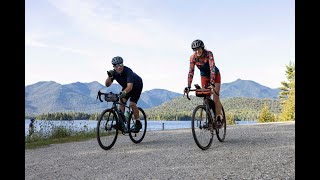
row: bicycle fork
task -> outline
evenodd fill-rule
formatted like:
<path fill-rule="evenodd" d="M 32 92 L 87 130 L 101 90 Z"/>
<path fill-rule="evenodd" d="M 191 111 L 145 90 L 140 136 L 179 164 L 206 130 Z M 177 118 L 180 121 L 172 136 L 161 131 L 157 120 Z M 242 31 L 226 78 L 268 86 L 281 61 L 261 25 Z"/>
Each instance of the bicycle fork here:
<path fill-rule="evenodd" d="M 204 123 L 202 124 L 200 120 L 200 124 L 198 124 L 199 122 L 197 124 L 197 125 L 200 129 L 205 128 L 209 128 L 210 121 L 209 123 L 210 120 L 213 126 L 214 121 L 213 123 L 213 120 L 212 115 L 208 107 L 207 105 L 204 114 L 203 111 L 200 111 L 200 114 L 201 120 L 204 115 L 205 117 L 205 119 L 209 121 L 202 122 Z"/>
<path fill-rule="evenodd" d="M 206 108 L 206 118 L 208 119 L 208 123 L 207 121 L 208 124 L 210 120 L 211 121 L 211 125 L 213 127 L 209 129 L 211 130 L 215 129 L 215 123 L 214 118 L 215 120 L 214 115 L 211 111 L 210 105 L 209 102 L 206 102 L 206 106 L 205 104 Z M 213 134 L 213 131 L 212 132 Z"/>

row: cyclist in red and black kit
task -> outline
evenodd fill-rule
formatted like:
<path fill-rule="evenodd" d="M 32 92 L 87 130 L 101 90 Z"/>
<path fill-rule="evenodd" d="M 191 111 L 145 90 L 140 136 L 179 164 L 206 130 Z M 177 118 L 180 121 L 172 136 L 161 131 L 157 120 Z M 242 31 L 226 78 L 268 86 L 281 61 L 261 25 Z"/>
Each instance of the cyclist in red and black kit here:
<path fill-rule="evenodd" d="M 142 125 L 140 121 L 139 111 L 137 105 L 137 103 L 140 97 L 143 87 L 143 82 L 140 76 L 133 72 L 131 68 L 128 67 L 123 65 L 123 58 L 118 56 L 117 56 L 112 59 L 111 63 L 112 63 L 114 69 L 107 71 L 108 75 L 108 77 L 105 82 L 105 84 L 108 88 L 112 83 L 114 79 L 115 80 L 122 86 L 122 90 L 120 93 L 120 97 L 125 104 L 130 97 L 130 103 L 129 105 L 132 109 L 134 116 L 136 120 L 136 124 L 133 130 L 131 131 L 135 132 L 139 132 L 139 131 L 142 127 Z M 120 108 L 124 114 L 125 106 L 121 105 Z"/>
<path fill-rule="evenodd" d="M 188 76 L 188 86 L 185 88 L 185 92 L 186 91 L 190 90 L 194 74 L 194 69 L 196 65 L 200 71 L 201 81 L 201 83 L 202 87 L 209 86 L 211 86 L 211 88 L 214 88 L 215 92 L 213 90 L 213 95 L 217 114 L 216 118 L 218 127 L 222 125 L 221 121 L 222 119 L 222 106 L 220 101 L 219 96 L 221 81 L 221 76 L 219 70 L 215 65 L 213 54 L 211 51 L 205 49 L 204 42 L 198 39 L 194 41 L 193 41 L 191 45 L 191 47 L 194 52 L 191 56 L 190 59 L 190 66 Z"/>

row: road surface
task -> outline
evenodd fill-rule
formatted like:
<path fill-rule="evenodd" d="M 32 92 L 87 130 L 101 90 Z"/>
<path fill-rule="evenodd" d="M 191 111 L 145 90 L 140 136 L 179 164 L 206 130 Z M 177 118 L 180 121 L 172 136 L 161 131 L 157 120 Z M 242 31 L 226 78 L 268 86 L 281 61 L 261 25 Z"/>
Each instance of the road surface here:
<path fill-rule="evenodd" d="M 195 143 L 192 136 L 191 129 L 170 130 L 158 131 L 147 131 L 145 138 L 140 144 L 135 144 L 130 140 L 129 136 L 120 135 L 112 149 L 106 151 L 100 148 L 96 139 L 86 141 L 60 144 L 54 144 L 46 147 L 35 149 L 27 149 L 25 152 L 25 179 L 39 180 L 50 179 L 72 180 L 87 179 L 99 179 L 103 180 L 110 179 L 160 179 L 196 179 L 233 179 L 237 180 L 242 179 L 295 179 L 295 122 L 286 122 L 284 123 L 274 123 L 227 126 L 227 134 L 225 142 L 219 142 L 215 135 L 211 148 L 207 150 L 201 150 Z"/>

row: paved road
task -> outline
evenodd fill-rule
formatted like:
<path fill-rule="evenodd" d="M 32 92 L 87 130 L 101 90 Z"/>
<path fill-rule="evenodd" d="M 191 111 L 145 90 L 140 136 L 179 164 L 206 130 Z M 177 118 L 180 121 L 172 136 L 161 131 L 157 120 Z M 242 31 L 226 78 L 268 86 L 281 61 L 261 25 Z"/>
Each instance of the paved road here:
<path fill-rule="evenodd" d="M 51 145 L 47 147 L 25 151 L 25 179 L 39 180 L 50 179 L 76 180 L 83 179 L 154 179 L 230 179 L 282 179 L 295 179 L 295 122 L 286 123 L 279 123 L 247 125 L 241 125 L 227 126 L 227 136 L 225 142 L 219 142 L 215 136 L 213 143 L 210 149 L 204 151 L 198 148 L 195 143 L 192 136 L 191 129 L 156 131 L 147 132 L 145 139 L 139 144 L 132 143 L 129 137 L 121 135 L 112 149 L 107 151 L 101 149 L 95 139 L 82 142 L 68 143 Z"/>

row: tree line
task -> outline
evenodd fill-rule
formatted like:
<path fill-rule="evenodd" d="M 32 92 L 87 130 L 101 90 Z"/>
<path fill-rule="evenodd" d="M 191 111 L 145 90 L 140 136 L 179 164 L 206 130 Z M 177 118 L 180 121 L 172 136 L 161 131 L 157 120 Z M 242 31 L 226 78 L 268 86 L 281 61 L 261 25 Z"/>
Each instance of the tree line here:
<path fill-rule="evenodd" d="M 221 99 L 221 103 L 222 103 L 227 116 L 228 124 L 234 124 L 234 121 L 241 120 L 254 120 L 260 122 L 285 121 L 290 120 L 295 120 L 295 65 L 291 61 L 286 67 L 286 72 L 287 81 L 281 82 L 282 86 L 280 88 L 279 99 L 269 99 L 236 97 Z M 191 100 L 189 100 L 185 97 L 178 97 L 153 108 L 145 109 L 148 120 L 191 120 L 193 110 L 197 105 L 202 104 L 202 98 L 194 96 L 190 96 Z M 52 113 L 47 113 L 41 114 L 35 117 L 30 117 L 26 116 L 26 118 L 34 118 L 44 120 L 97 120 L 99 116 L 100 112 L 90 114 L 81 112 L 56 112 Z"/>

